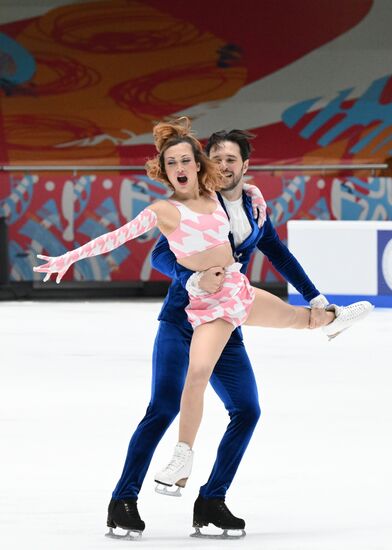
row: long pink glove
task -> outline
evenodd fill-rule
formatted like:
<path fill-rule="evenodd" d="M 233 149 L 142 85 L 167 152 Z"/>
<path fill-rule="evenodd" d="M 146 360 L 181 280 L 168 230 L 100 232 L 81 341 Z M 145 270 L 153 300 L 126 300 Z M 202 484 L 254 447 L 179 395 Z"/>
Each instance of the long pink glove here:
<path fill-rule="evenodd" d="M 259 188 L 253 185 L 244 183 L 243 188 L 246 194 L 251 197 L 253 213 L 254 218 L 258 220 L 258 226 L 262 227 L 266 219 L 266 212 L 267 206 L 263 196 Z"/>
<path fill-rule="evenodd" d="M 70 266 L 78 260 L 102 254 L 117 248 L 124 243 L 145 233 L 157 225 L 157 216 L 151 209 L 145 208 L 138 216 L 120 228 L 102 235 L 90 241 L 84 245 L 76 249 L 57 257 L 50 257 L 42 255 L 37 255 L 37 258 L 47 260 L 45 264 L 32 268 L 36 272 L 47 273 L 43 281 L 49 280 L 52 273 L 58 273 L 55 283 L 59 283 Z"/>

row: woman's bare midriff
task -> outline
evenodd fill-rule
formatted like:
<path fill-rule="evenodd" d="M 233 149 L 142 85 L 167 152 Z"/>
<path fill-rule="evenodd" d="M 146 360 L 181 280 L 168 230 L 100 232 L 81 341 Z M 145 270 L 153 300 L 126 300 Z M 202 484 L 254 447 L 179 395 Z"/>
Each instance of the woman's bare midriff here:
<path fill-rule="evenodd" d="M 212 267 L 226 267 L 230 265 L 235 261 L 232 254 L 231 244 L 226 243 L 201 252 L 193 254 L 194 255 L 184 258 L 178 259 L 177 262 L 184 267 L 193 271 L 204 271 Z"/>

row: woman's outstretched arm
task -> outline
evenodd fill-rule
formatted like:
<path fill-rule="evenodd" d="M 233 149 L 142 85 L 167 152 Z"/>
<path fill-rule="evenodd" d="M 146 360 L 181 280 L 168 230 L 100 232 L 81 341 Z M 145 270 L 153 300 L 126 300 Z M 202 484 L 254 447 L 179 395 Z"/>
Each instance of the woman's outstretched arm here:
<path fill-rule="evenodd" d="M 32 269 L 36 272 L 46 273 L 43 282 L 49 280 L 52 273 L 58 273 L 55 283 L 59 283 L 70 266 L 77 261 L 86 258 L 95 256 L 112 251 L 126 242 L 139 236 L 147 232 L 158 224 L 158 218 L 155 212 L 150 208 L 145 208 L 137 217 L 119 228 L 113 231 L 104 234 L 73 250 L 69 251 L 62 255 L 57 257 L 51 257 L 37 254 L 37 258 L 45 260 L 47 262 Z"/>

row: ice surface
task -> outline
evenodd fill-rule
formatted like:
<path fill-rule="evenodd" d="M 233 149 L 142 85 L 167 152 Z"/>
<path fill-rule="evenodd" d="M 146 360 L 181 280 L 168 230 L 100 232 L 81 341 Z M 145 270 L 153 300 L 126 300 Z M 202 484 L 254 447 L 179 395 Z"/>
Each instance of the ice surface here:
<path fill-rule="evenodd" d="M 139 510 L 147 526 L 140 544 L 142 548 L 245 548 L 270 550 L 391 550 L 392 546 L 392 442 L 392 310 L 378 309 L 362 322 L 329 343 L 321 332 L 244 328 L 246 345 L 254 366 L 260 393 L 262 417 L 225 501 L 235 514 L 246 519 L 247 538 L 239 541 L 203 541 L 190 539 L 193 503 L 212 466 L 218 443 L 228 420 L 224 408 L 212 390 L 208 388 L 203 424 L 196 441 L 194 470 L 181 499 L 156 495 L 152 476 L 170 457 L 177 435 L 178 421 L 174 422 L 158 447 L 139 498 Z M 0 549 L 5 550 L 111 550 L 135 543 L 105 539 L 106 509 L 113 489 L 121 473 L 130 436 L 143 416 L 150 397 L 151 355 L 160 301 L 0 302 L 0 418 L 1 436 L 0 503 Z"/>

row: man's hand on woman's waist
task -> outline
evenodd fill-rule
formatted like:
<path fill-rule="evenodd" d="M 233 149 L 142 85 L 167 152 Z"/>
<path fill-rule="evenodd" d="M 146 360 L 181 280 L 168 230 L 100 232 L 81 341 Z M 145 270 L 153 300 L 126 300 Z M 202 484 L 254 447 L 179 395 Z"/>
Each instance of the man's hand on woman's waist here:
<path fill-rule="evenodd" d="M 216 266 L 217 267 L 212 267 L 204 271 L 195 273 L 187 280 L 186 288 L 188 292 L 194 295 L 209 293 L 210 294 L 218 292 L 222 288 L 224 279 L 225 271 L 224 267 Z"/>

